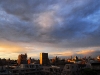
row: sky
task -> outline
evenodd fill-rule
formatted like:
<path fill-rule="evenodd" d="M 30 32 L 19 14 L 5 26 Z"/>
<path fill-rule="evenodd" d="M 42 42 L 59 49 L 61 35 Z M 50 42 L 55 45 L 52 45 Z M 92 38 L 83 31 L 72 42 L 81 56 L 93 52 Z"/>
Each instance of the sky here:
<path fill-rule="evenodd" d="M 17 59 L 19 54 L 22 54 L 27 53 L 28 57 L 37 58 L 39 58 L 40 53 L 43 52 L 49 53 L 49 57 L 56 57 L 54 56 L 63 57 L 76 56 L 76 55 L 81 57 L 82 56 L 92 56 L 92 57 L 100 55 L 100 0 L 0 0 L 0 58 L 6 58 Z"/>

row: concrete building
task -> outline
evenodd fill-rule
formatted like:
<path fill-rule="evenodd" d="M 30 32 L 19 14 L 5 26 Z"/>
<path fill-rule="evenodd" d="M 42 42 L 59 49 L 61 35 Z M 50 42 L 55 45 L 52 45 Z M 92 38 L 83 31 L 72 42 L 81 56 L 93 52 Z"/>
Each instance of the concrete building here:
<path fill-rule="evenodd" d="M 43 65 L 48 65 L 49 64 L 48 53 L 40 53 L 40 64 Z"/>
<path fill-rule="evenodd" d="M 18 56 L 18 65 L 23 64 L 27 64 L 27 54 L 25 53 L 26 54 L 22 54 Z"/>
<path fill-rule="evenodd" d="M 74 64 L 66 64 L 64 67 L 61 75 L 82 75 L 82 70 L 86 68 L 87 68 L 86 64 L 76 64 L 72 63 Z"/>
<path fill-rule="evenodd" d="M 43 66 L 42 75 L 61 75 L 61 68 L 57 66 Z"/>
<path fill-rule="evenodd" d="M 0 75 L 11 75 L 11 74 L 8 70 L 8 68 L 7 70 L 5 66 L 0 66 Z"/>
<path fill-rule="evenodd" d="M 22 64 L 19 66 L 10 66 L 14 69 L 11 70 L 12 75 L 41 75 L 42 65 L 38 64 Z"/>
<path fill-rule="evenodd" d="M 62 75 L 79 75 L 78 72 L 79 72 L 78 65 L 76 64 L 66 64 L 62 72 Z"/>

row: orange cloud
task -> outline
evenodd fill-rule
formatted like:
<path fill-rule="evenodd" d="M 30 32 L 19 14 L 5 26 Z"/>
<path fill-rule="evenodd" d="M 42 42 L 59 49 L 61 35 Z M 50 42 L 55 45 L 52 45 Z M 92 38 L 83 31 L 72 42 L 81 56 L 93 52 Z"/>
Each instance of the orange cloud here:
<path fill-rule="evenodd" d="M 84 50 L 77 52 L 77 54 L 89 54 L 94 52 L 94 50 Z"/>
<path fill-rule="evenodd" d="M 10 43 L 7 42 L 5 43 L 0 43 L 0 52 L 11 53 L 18 53 L 25 52 L 25 48 L 17 44 L 9 42 Z"/>
<path fill-rule="evenodd" d="M 72 56 L 73 54 L 73 52 L 71 51 L 67 51 L 63 52 L 55 52 L 51 53 L 51 55 L 55 55 L 62 56 Z"/>

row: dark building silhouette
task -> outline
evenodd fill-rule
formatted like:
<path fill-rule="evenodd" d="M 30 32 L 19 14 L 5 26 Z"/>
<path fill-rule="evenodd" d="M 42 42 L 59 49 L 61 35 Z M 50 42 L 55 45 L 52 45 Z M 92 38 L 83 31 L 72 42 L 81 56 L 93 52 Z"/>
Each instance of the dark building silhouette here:
<path fill-rule="evenodd" d="M 52 64 L 54 65 L 58 65 L 60 62 L 59 57 L 56 56 L 56 57 L 52 59 Z"/>
<path fill-rule="evenodd" d="M 0 66 L 7 65 L 7 62 L 5 58 L 3 59 L 0 58 Z"/>
<path fill-rule="evenodd" d="M 25 53 L 26 54 L 22 54 L 18 56 L 18 65 L 23 64 L 27 64 L 27 54 Z"/>

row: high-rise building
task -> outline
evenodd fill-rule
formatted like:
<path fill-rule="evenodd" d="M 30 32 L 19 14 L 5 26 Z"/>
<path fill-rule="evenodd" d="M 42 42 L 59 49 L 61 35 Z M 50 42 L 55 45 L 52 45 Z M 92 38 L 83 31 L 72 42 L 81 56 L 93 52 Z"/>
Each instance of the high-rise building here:
<path fill-rule="evenodd" d="M 40 53 L 40 64 L 43 65 L 48 65 L 49 64 L 48 53 Z"/>
<path fill-rule="evenodd" d="M 25 53 L 26 54 L 22 54 L 18 56 L 18 65 L 23 64 L 27 64 L 27 54 Z"/>

